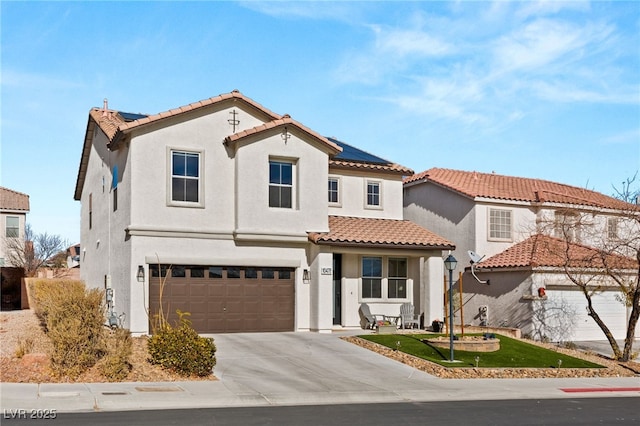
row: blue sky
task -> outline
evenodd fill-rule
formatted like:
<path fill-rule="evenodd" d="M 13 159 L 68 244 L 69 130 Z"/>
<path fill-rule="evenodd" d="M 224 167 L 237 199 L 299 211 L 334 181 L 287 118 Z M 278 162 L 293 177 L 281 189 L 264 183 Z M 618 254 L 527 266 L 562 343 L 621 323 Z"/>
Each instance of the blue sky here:
<path fill-rule="evenodd" d="M 640 2 L 468 2 L 37 2 L 1 2 L 1 185 L 30 195 L 31 211 L 27 217 L 35 232 L 57 233 L 73 243 L 79 241 L 80 205 L 73 198 L 88 111 L 108 98 L 110 107 L 127 112 L 156 113 L 237 89 L 276 113 L 286 114 L 324 135 L 337 138 L 419 172 L 433 166 L 545 179 L 613 194 L 613 187 L 640 170 Z"/>

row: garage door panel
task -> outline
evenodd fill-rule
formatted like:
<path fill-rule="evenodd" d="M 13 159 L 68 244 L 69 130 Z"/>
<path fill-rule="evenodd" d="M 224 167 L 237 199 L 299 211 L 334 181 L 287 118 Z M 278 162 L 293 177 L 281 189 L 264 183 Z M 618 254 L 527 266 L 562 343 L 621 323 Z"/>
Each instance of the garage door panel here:
<path fill-rule="evenodd" d="M 548 297 L 544 304 L 546 312 L 546 320 L 549 329 L 557 331 L 549 333 L 550 340 L 571 340 L 575 341 L 590 340 L 602 340 L 607 339 L 600 328 L 588 314 L 586 309 L 587 303 L 585 296 L 579 291 L 557 290 L 550 290 L 546 293 Z M 594 309 L 613 334 L 615 339 L 624 339 L 626 332 L 627 319 L 625 306 L 616 299 L 617 292 L 606 291 L 592 295 L 592 301 Z"/>
<path fill-rule="evenodd" d="M 224 297 L 226 294 L 226 286 L 221 283 L 217 282 L 213 283 L 208 283 L 207 286 L 207 295 L 210 297 Z"/>
<path fill-rule="evenodd" d="M 168 293 L 169 296 L 173 298 L 174 297 L 189 296 L 189 286 L 185 283 L 180 283 L 173 281 L 165 285 L 165 293 Z"/>
<path fill-rule="evenodd" d="M 239 268 L 213 267 L 205 268 L 204 277 L 201 271 L 197 271 L 198 277 L 191 278 L 190 266 L 184 266 L 185 277 L 167 277 L 163 303 L 165 314 L 169 313 L 171 322 L 177 320 L 176 309 L 191 313 L 189 319 L 196 330 L 201 333 L 284 331 L 293 331 L 295 312 L 294 305 L 294 270 L 289 271 L 290 279 L 279 279 L 277 273 L 273 280 L 271 268 L 250 268 L 248 276 L 246 269 L 243 273 Z M 160 278 L 151 274 L 149 295 L 152 312 L 157 312 L 159 305 Z"/>
<path fill-rule="evenodd" d="M 246 282 L 243 286 L 243 295 L 246 297 L 257 297 L 261 296 L 262 292 L 262 286 L 261 286 L 254 281 L 249 281 L 251 282 Z"/>
<path fill-rule="evenodd" d="M 208 297 L 208 287 L 206 283 L 192 283 L 189 289 L 189 293 L 190 297 L 195 298 L 204 298 Z"/>

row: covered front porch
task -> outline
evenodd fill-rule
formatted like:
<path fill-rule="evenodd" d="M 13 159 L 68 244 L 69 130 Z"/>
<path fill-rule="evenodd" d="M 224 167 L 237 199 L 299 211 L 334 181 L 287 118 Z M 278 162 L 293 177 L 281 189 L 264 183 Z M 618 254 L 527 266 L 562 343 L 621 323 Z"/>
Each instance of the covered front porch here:
<path fill-rule="evenodd" d="M 331 216 L 329 233 L 311 233 L 309 238 L 313 243 L 310 248 L 310 277 L 311 303 L 310 318 L 311 330 L 328 333 L 332 330 L 362 328 L 363 324 L 360 308 L 362 304 L 367 304 L 373 314 L 399 316 L 402 303 L 413 303 L 415 312 L 421 319 L 421 326 L 430 325 L 433 319 L 443 319 L 443 250 L 453 250 L 456 246 L 443 238 L 409 221 L 398 220 L 344 217 Z"/>

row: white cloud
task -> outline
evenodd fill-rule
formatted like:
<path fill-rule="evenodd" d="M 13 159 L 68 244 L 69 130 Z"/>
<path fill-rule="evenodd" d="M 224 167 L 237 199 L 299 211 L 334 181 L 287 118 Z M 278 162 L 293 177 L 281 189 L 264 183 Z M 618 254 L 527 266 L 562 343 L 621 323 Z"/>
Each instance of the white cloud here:
<path fill-rule="evenodd" d="M 638 149 L 640 154 L 640 125 L 639 127 L 612 135 L 609 136 L 601 140 L 601 144 L 602 143 L 606 145 L 631 144 L 635 144 Z M 638 159 L 638 166 L 640 169 L 640 155 Z"/>
<path fill-rule="evenodd" d="M 600 26 L 596 28 L 592 26 L 580 27 L 561 21 L 544 19 L 535 21 L 527 25 L 522 29 L 512 33 L 497 40 L 492 50 L 496 62 L 495 66 L 500 68 L 499 72 L 518 70 L 523 71 L 532 71 L 551 66 L 558 61 L 564 66 L 569 58 L 578 59 L 584 55 L 583 49 L 597 40 L 607 36 L 610 29 Z M 548 67 L 541 72 L 549 72 Z"/>
<path fill-rule="evenodd" d="M 237 3 L 246 8 L 259 13 L 279 18 L 329 19 L 339 21 L 352 22 L 359 14 L 359 7 L 363 3 L 316 1 L 241 1 Z"/>
<path fill-rule="evenodd" d="M 75 81 L 44 74 L 21 72 L 3 68 L 2 73 L 1 86 L 7 88 L 27 88 L 39 91 L 59 90 L 83 87 L 83 84 Z"/>
<path fill-rule="evenodd" d="M 516 11 L 515 15 L 517 18 L 524 19 L 534 16 L 543 16 L 556 14 L 564 10 L 587 11 L 590 9 L 590 3 L 586 1 L 573 0 L 569 1 L 545 0 L 541 0 L 539 1 L 532 1 L 522 2 L 522 7 Z"/>
<path fill-rule="evenodd" d="M 376 35 L 375 50 L 377 55 L 389 55 L 402 58 L 409 57 L 409 59 L 414 59 L 416 55 L 420 57 L 437 56 L 445 55 L 452 52 L 452 46 L 448 43 L 421 30 L 391 29 L 384 29 L 379 26 L 372 26 L 373 30 Z"/>

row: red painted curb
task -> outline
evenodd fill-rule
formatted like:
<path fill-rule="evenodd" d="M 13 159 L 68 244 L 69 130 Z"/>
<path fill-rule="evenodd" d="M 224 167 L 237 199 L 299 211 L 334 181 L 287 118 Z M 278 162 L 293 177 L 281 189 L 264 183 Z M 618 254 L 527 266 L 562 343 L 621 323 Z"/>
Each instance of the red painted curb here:
<path fill-rule="evenodd" d="M 561 388 L 560 390 L 567 393 L 572 393 L 595 392 L 640 392 L 640 387 L 629 387 L 625 388 Z"/>

